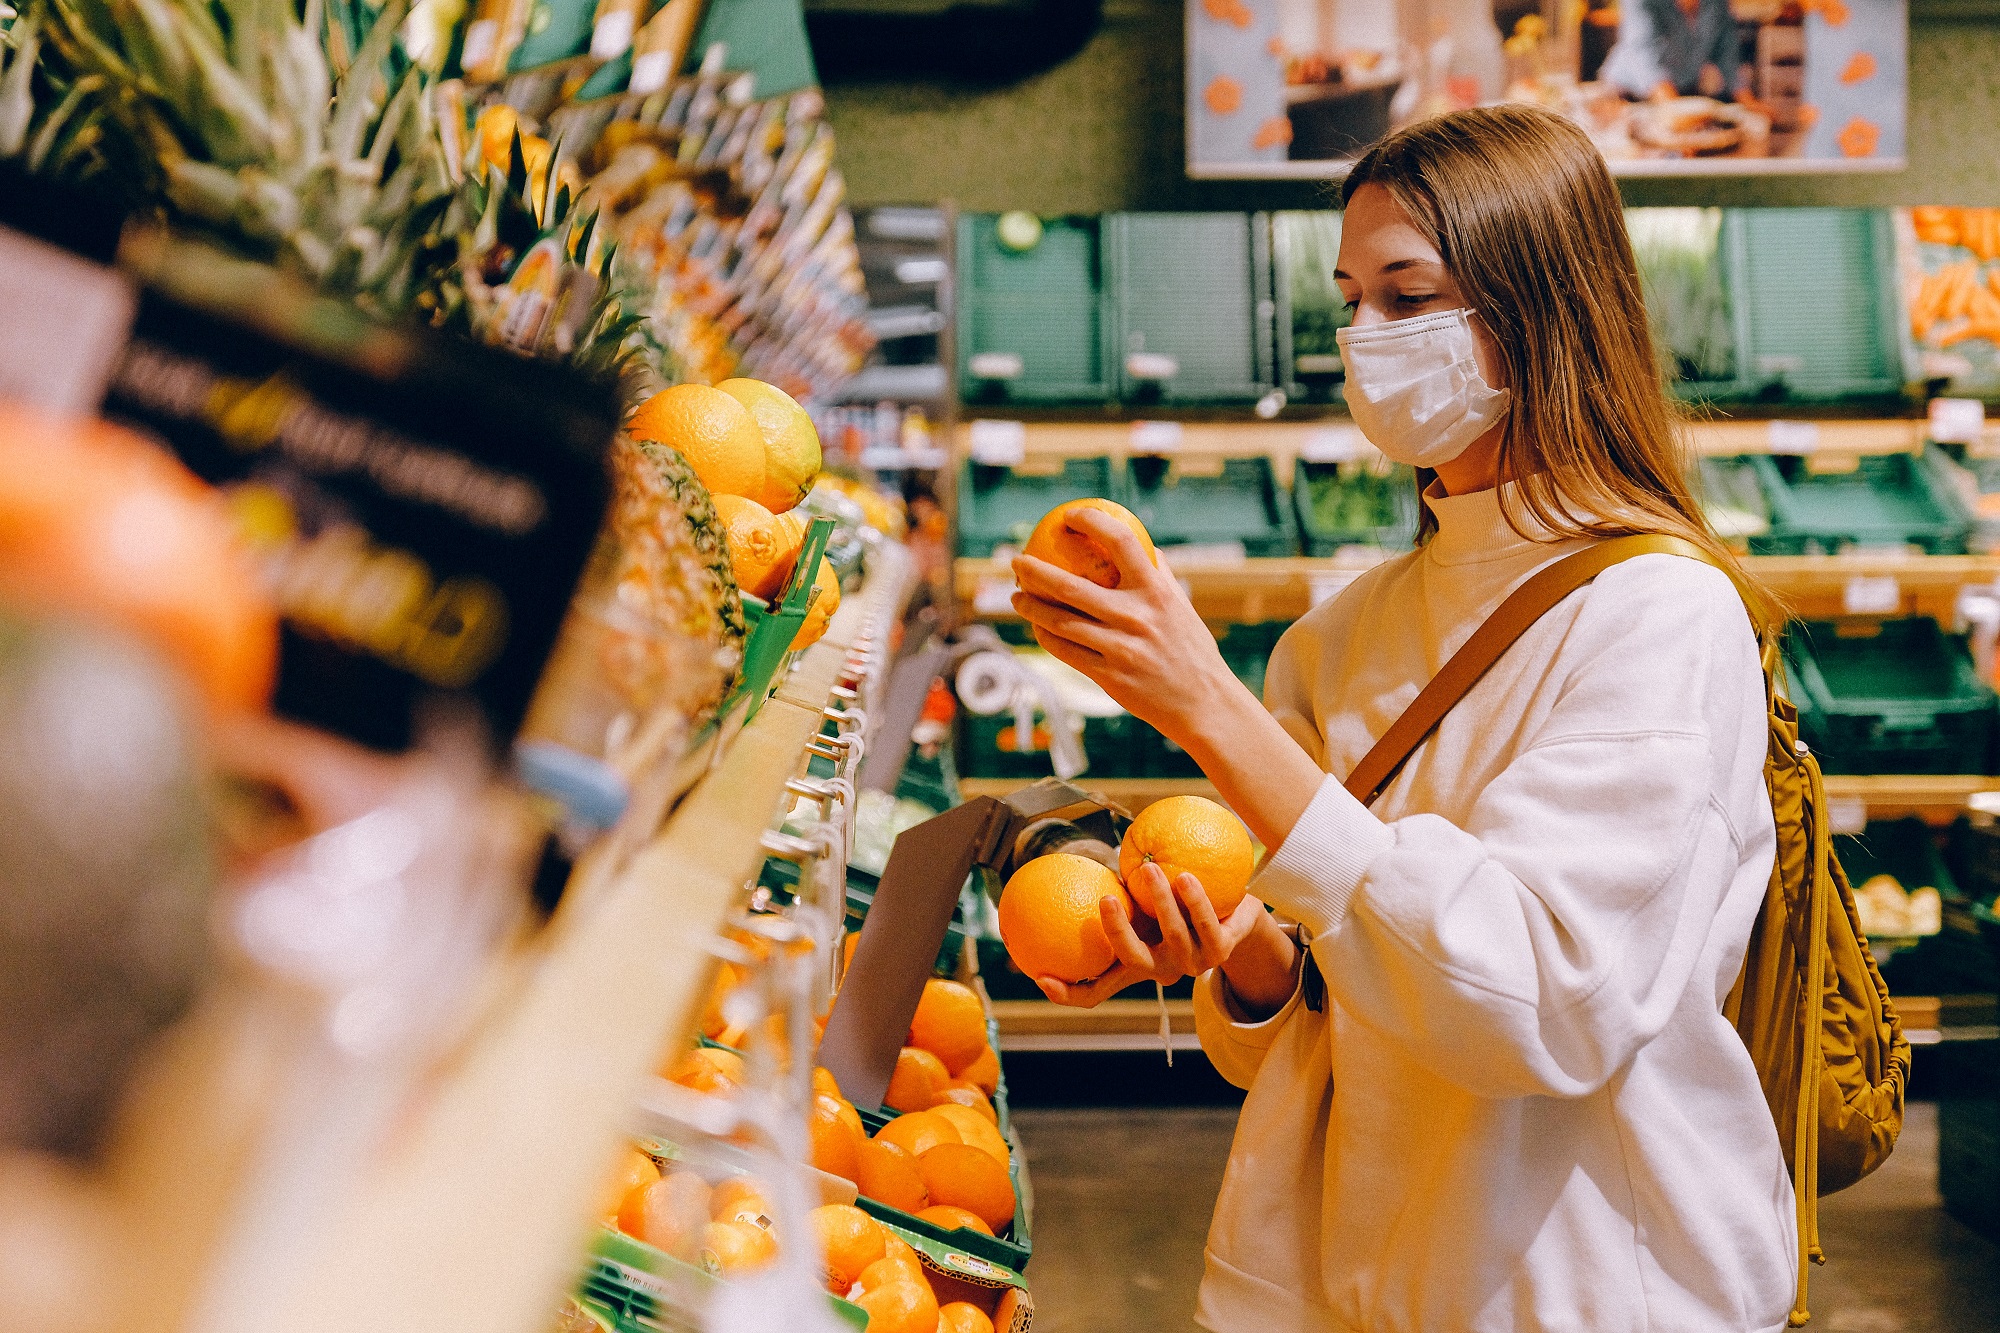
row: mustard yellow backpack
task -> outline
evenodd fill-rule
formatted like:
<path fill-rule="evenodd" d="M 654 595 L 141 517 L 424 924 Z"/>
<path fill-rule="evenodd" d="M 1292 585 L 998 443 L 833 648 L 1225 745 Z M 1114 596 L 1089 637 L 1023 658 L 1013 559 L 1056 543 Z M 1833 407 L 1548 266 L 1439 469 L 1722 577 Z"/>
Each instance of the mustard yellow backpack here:
<path fill-rule="evenodd" d="M 1796 711 L 1779 687 L 1778 629 L 1760 630 L 1769 714 L 1769 745 L 1764 769 L 1778 836 L 1770 887 L 1750 938 L 1743 971 L 1723 1007 L 1752 1056 L 1794 1181 L 1800 1248 L 1798 1289 L 1790 1324 L 1806 1323 L 1807 1262 L 1825 1262 L 1818 1238 L 1817 1199 L 1859 1181 L 1888 1158 L 1901 1128 L 1911 1050 L 1862 931 L 1851 887 L 1832 848 L 1819 763 L 1799 738 Z M 1450 709 L 1525 630 L 1562 599 L 1613 565 L 1642 554 L 1671 554 L 1718 565 L 1700 546 L 1675 536 L 1638 535 L 1609 539 L 1554 563 L 1521 584 L 1453 656 L 1355 768 L 1344 786 L 1365 804 L 1370 804 Z"/>

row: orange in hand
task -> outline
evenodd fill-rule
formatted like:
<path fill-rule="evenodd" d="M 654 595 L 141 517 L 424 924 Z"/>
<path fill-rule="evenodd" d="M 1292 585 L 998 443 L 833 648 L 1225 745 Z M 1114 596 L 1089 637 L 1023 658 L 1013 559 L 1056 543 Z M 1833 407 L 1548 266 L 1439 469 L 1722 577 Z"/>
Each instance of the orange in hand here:
<path fill-rule="evenodd" d="M 1039 521 L 1022 549 L 1022 554 L 1041 559 L 1108 589 L 1119 587 L 1122 577 L 1116 562 L 1096 540 L 1070 525 L 1071 517 L 1080 510 L 1093 509 L 1110 515 L 1127 525 L 1139 539 L 1151 562 L 1158 565 L 1157 553 L 1144 526 L 1128 509 L 1108 499 L 1082 498 L 1057 506 Z"/>
<path fill-rule="evenodd" d="M 1132 909 L 1131 897 L 1113 872 L 1093 859 L 1060 852 L 1035 858 L 1019 868 L 1004 887 L 997 911 L 1002 942 L 1014 964 L 1030 977 L 1051 976 L 1069 984 L 1103 975 L 1117 959 L 1102 923 L 1098 901 L 1107 896 L 1119 900 L 1129 914 Z"/>
<path fill-rule="evenodd" d="M 1127 830 L 1119 850 L 1119 872 L 1129 887 L 1144 864 L 1157 864 L 1165 874 L 1169 885 L 1182 873 L 1193 874 L 1201 883 L 1219 921 L 1227 919 L 1241 900 L 1255 869 L 1255 847 L 1244 825 L 1226 807 L 1200 796 L 1183 795 L 1160 800 L 1146 807 Z M 1144 912 L 1147 908 L 1135 894 L 1134 905 Z"/>

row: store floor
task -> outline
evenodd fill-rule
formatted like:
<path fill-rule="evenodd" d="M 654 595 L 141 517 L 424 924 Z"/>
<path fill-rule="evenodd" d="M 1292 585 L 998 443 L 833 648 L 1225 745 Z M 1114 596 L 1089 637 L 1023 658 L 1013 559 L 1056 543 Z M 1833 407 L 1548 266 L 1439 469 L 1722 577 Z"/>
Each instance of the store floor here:
<path fill-rule="evenodd" d="M 1234 1107 L 1162 1109 L 1021 1109 L 1015 1115 L 1035 1190 L 1033 1285 L 1036 1300 L 1035 1333 L 1111 1333 L 1187 1329 L 1202 1268 L 1202 1245 L 1236 1120 Z M 1936 1107 L 1930 1102 L 1912 1102 L 1897 1153 L 1876 1176 L 1823 1203 L 1822 1230 L 1831 1262 L 1813 1273 L 1810 1328 L 1825 1333 L 1989 1333 L 2000 1329 L 2000 1250 L 1944 1213 L 1936 1191 Z"/>

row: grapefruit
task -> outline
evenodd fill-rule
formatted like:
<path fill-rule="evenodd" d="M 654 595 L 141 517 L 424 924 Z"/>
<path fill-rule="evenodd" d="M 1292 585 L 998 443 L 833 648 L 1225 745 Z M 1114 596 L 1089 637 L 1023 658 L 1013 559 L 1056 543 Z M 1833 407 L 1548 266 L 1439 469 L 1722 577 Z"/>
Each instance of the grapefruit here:
<path fill-rule="evenodd" d="M 765 446 L 765 481 L 755 497 L 774 513 L 786 512 L 804 499 L 823 466 L 821 442 L 811 418 L 783 389 L 755 379 L 735 378 L 722 381 L 715 388 L 741 402 L 757 426 Z"/>

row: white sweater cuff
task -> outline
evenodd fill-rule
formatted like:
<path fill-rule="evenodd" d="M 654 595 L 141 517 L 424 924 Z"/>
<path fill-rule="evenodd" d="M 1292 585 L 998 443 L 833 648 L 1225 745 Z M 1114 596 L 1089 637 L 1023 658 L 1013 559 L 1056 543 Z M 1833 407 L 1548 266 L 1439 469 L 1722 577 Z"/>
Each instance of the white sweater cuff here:
<path fill-rule="evenodd" d="M 1315 939 L 1337 930 L 1373 859 L 1394 844 L 1394 834 L 1329 774 L 1281 846 L 1266 861 L 1248 889 L 1252 894 L 1304 925 Z"/>

